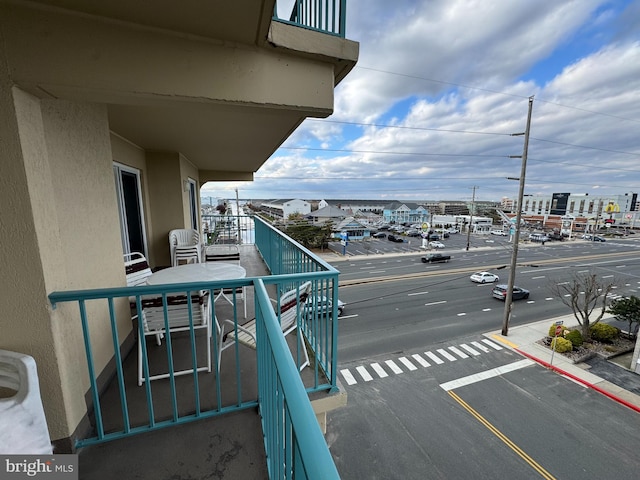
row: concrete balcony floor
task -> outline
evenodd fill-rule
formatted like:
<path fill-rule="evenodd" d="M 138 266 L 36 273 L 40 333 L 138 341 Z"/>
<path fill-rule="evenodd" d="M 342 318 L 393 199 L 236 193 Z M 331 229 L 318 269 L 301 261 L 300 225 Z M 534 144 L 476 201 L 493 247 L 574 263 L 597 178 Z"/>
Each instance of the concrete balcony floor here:
<path fill-rule="evenodd" d="M 262 430 L 257 407 L 242 410 L 211 417 L 82 448 L 79 452 L 79 473 L 82 480 L 144 479 L 165 480 L 186 479 L 268 479 Z M 130 410 L 130 424 L 134 426 L 148 421 L 149 416 L 146 401 L 146 388 L 137 386 L 137 350 L 136 343 L 125 361 L 126 393 Z M 235 377 L 235 352 L 233 348 L 223 352 L 220 377 L 222 406 L 232 405 L 238 400 L 238 387 Z M 255 351 L 240 347 L 242 400 L 257 399 Z M 118 385 L 110 385 L 101 397 L 105 432 L 122 425 Z M 171 392 L 168 378 L 151 381 L 155 419 L 160 420 L 171 419 Z M 215 366 L 212 373 L 198 373 L 201 411 L 218 408 Z M 176 377 L 177 407 L 180 414 L 195 412 L 194 403 L 193 379 L 191 375 Z M 246 268 L 248 277 L 269 275 L 266 267 L 254 245 L 241 246 L 241 265 Z M 158 348 L 152 337 L 147 339 L 150 366 L 157 362 L 166 364 L 166 352 L 163 346 Z M 180 349 L 180 341 L 188 346 L 188 339 L 176 337 L 173 341 L 175 362 L 188 361 L 188 348 Z M 254 317 L 253 291 L 249 288 L 247 294 L 248 320 Z M 305 368 L 302 373 L 303 383 L 307 386 L 313 385 L 313 368 Z M 219 306 L 220 301 L 215 304 L 218 318 L 233 318 L 224 314 L 224 305 Z M 296 335 L 288 335 L 288 344 L 295 346 Z M 242 320 L 241 303 L 237 313 Z M 185 352 L 184 358 L 178 358 L 181 351 Z M 204 336 L 200 334 L 200 340 L 204 343 Z M 231 314 L 231 306 L 226 313 Z"/>

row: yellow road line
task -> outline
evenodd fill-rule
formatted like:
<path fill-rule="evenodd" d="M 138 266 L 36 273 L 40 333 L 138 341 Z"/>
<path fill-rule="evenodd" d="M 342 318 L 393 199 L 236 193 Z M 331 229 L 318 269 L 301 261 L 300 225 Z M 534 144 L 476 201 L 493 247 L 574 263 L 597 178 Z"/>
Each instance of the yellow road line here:
<path fill-rule="evenodd" d="M 475 418 L 498 438 L 510 448 L 545 479 L 550 480 L 555 480 L 555 477 L 553 476 L 521 449 L 505 435 L 501 432 L 463 400 L 458 395 L 452 391 L 446 392 Z"/>
<path fill-rule="evenodd" d="M 496 334 L 494 334 L 493 333 L 492 338 L 510 347 L 515 349 L 519 346 L 502 337 Z"/>

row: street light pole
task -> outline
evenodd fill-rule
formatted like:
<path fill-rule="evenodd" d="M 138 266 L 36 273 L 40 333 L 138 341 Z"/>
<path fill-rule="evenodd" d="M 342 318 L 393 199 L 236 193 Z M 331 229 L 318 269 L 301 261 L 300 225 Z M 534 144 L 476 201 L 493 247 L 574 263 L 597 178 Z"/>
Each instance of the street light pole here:
<path fill-rule="evenodd" d="M 505 302 L 504 316 L 501 334 L 507 336 L 511 314 L 513 289 L 515 282 L 516 269 L 521 219 L 522 206 L 525 183 L 526 166 L 528 150 L 529 136 L 532 113 L 533 101 L 533 96 L 529 97 L 528 113 L 526 127 L 524 134 L 524 144 L 522 157 L 521 171 L 519 179 L 518 207 L 516 214 L 516 224 L 509 276 Z M 512 158 L 518 158 L 516 155 Z M 516 135 L 523 135 L 521 134 L 513 134 Z"/>

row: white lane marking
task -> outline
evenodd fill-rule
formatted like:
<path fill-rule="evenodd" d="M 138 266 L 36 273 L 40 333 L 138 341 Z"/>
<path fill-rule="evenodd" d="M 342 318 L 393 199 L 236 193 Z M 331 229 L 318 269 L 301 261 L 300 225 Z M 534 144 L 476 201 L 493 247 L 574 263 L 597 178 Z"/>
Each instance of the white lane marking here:
<path fill-rule="evenodd" d="M 387 271 L 385 270 L 377 270 L 373 271 L 374 270 L 367 272 L 369 273 L 384 273 Z"/>
<path fill-rule="evenodd" d="M 528 270 L 523 270 L 521 273 L 521 274 L 538 273 L 542 271 L 550 271 L 562 269 L 564 269 L 567 267 L 550 267 L 546 268 L 537 268 L 534 270 L 526 271 Z"/>
<path fill-rule="evenodd" d="M 503 348 L 499 345 L 493 342 L 488 339 L 482 339 L 482 342 L 493 348 L 497 350 L 502 350 Z"/>
<path fill-rule="evenodd" d="M 421 366 L 426 368 L 431 366 L 429 362 L 427 361 L 422 357 L 418 354 L 413 354 L 412 356 Z"/>
<path fill-rule="evenodd" d="M 422 295 L 430 293 L 427 291 L 423 291 L 425 292 L 419 292 L 409 293 L 408 296 Z"/>
<path fill-rule="evenodd" d="M 417 368 L 408 358 L 404 357 L 400 357 L 398 360 L 402 363 L 407 367 L 409 371 L 417 370 Z"/>
<path fill-rule="evenodd" d="M 458 313 L 457 316 L 466 316 L 466 313 L 462 312 L 463 313 Z"/>
<path fill-rule="evenodd" d="M 450 361 L 455 361 L 458 359 L 452 355 L 445 350 L 443 349 L 437 349 L 437 352 L 441 355 L 446 359 Z"/>
<path fill-rule="evenodd" d="M 480 343 L 476 341 L 472 341 L 471 344 L 481 350 L 486 353 L 490 352 L 490 349 Z"/>
<path fill-rule="evenodd" d="M 549 301 L 555 299 L 552 297 L 548 297 L 544 299 L 547 301 Z"/>
<path fill-rule="evenodd" d="M 338 318 L 341 320 L 342 320 L 350 318 L 354 318 L 359 316 L 359 314 L 353 314 L 351 315 L 343 315 Z"/>
<path fill-rule="evenodd" d="M 374 363 L 370 365 L 376 373 L 377 373 L 380 378 L 384 378 L 388 376 L 388 374 L 382 367 L 379 363 Z"/>
<path fill-rule="evenodd" d="M 352 385 L 357 383 L 356 379 L 354 377 L 348 369 L 342 369 L 340 372 L 347 383 L 348 385 Z"/>
<path fill-rule="evenodd" d="M 470 357 L 455 346 L 451 346 L 447 348 L 454 353 L 456 355 L 463 359 L 468 358 Z"/>
<path fill-rule="evenodd" d="M 448 382 L 439 385 L 443 390 L 448 391 L 464 386 L 479 382 L 491 378 L 535 364 L 532 360 L 525 359 L 513 363 L 475 374 Z"/>
<path fill-rule="evenodd" d="M 438 302 L 433 302 L 425 304 L 425 306 L 427 306 L 439 304 L 446 303 L 446 301 L 436 301 Z"/>
<path fill-rule="evenodd" d="M 430 351 L 424 353 L 437 364 L 443 364 L 444 362 L 443 360 Z"/>
<path fill-rule="evenodd" d="M 531 279 L 542 279 L 547 277 L 545 276 L 537 276 L 535 277 L 531 277 Z"/>
<path fill-rule="evenodd" d="M 490 308 L 486 308 L 481 310 L 484 312 L 487 312 L 493 310 Z"/>
<path fill-rule="evenodd" d="M 402 369 L 392 360 L 388 360 L 385 362 L 394 374 L 399 374 L 403 373 Z"/>
<path fill-rule="evenodd" d="M 462 344 L 459 346 L 471 354 L 475 356 L 480 355 L 480 352 L 465 344 Z"/>
<path fill-rule="evenodd" d="M 361 376 L 365 382 L 371 381 L 374 379 L 373 378 L 369 373 L 364 366 L 360 366 L 356 367 L 356 370 Z"/>

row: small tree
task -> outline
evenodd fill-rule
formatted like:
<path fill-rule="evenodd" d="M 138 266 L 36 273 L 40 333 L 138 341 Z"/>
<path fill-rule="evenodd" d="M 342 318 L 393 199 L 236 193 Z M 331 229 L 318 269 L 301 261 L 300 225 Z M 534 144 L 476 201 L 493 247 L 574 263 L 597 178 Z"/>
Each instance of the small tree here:
<path fill-rule="evenodd" d="M 633 296 L 632 296 L 614 300 L 611 304 L 607 312 L 613 315 L 618 320 L 627 322 L 629 326 L 628 332 L 635 338 L 637 335 L 638 329 L 640 326 L 640 298 Z M 633 326 L 634 322 L 636 324 L 635 329 Z"/>
<path fill-rule="evenodd" d="M 604 315 L 607 307 L 606 302 L 607 296 L 615 286 L 615 282 L 602 282 L 598 280 L 598 276 L 592 272 L 588 274 L 574 274 L 572 279 L 568 282 L 555 282 L 551 285 L 550 289 L 555 296 L 559 297 L 561 301 L 572 309 L 574 316 L 581 327 L 582 337 L 586 340 L 590 339 L 590 327 L 598 323 Z"/>

